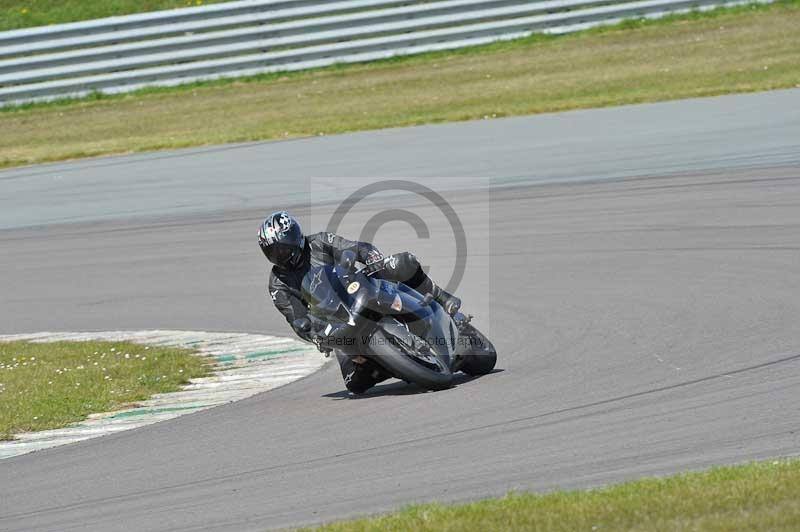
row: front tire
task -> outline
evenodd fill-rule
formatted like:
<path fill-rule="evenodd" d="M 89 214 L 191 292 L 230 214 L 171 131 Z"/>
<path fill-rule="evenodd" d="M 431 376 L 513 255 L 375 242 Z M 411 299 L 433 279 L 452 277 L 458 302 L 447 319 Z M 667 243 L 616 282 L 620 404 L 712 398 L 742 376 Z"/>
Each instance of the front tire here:
<path fill-rule="evenodd" d="M 393 337 L 379 328 L 373 335 L 371 348 L 373 359 L 395 376 L 407 382 L 411 382 L 429 390 L 442 390 L 452 387 L 453 376 L 449 369 L 445 367 L 441 372 L 430 369 L 415 361 L 410 355 L 406 354 Z"/>

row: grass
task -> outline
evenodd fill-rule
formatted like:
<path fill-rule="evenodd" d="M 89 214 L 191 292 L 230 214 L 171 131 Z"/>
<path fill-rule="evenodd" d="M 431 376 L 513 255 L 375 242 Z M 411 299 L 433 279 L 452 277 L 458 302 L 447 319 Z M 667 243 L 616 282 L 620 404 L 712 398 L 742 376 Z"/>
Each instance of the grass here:
<path fill-rule="evenodd" d="M 126 342 L 64 342 L 52 343 L 0 342 L 0 439 L 11 439 L 15 433 L 59 428 L 84 419 L 90 414 L 118 409 L 146 399 L 154 394 L 176 391 L 191 378 L 206 376 L 210 371 L 210 366 L 204 358 L 199 357 L 184 349 L 161 347 L 148 347 Z"/>
<path fill-rule="evenodd" d="M 463 532 L 510 531 L 516 530 L 557 532 L 587 531 L 682 531 L 705 532 L 758 531 L 786 532 L 800 530 L 800 460 L 781 460 L 729 467 L 717 467 L 707 471 L 687 473 L 663 479 L 647 479 L 634 481 L 598 490 L 559 492 L 544 495 L 512 494 L 502 498 L 455 506 L 439 504 L 418 505 L 381 517 L 331 524 L 314 530 L 325 532 L 399 531 Z"/>
<path fill-rule="evenodd" d="M 247 80 L 198 84 L 187 88 L 153 89 L 128 95 L 0 109 L 0 168 L 83 157 L 234 142 L 298 137 L 421 124 L 518 115 L 800 86 L 800 0 L 785 0 L 776 4 L 677 17 L 655 22 L 630 22 L 615 28 L 590 31 L 558 37 L 538 37 L 477 48 L 291 74 L 261 76 Z"/>
<path fill-rule="evenodd" d="M 221 2 L 227 0 L 0 0 L 0 31 L 4 31 L 36 26 L 72 22 L 91 19 L 160 10 L 194 6 Z"/>

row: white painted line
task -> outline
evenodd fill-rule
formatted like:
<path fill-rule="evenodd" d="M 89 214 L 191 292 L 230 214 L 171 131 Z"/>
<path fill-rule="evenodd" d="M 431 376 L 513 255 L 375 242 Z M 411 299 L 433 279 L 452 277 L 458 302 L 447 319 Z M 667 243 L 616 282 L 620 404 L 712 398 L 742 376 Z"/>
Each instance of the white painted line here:
<path fill-rule="evenodd" d="M 200 356 L 210 356 L 216 358 L 216 371 L 209 377 L 194 379 L 179 392 L 155 395 L 135 408 L 90 415 L 86 420 L 61 429 L 17 434 L 14 441 L 0 442 L 0 459 L 109 434 L 150 424 L 242 399 L 292 382 L 312 373 L 322 367 L 326 361 L 313 346 L 291 339 L 244 333 L 218 333 L 187 331 L 118 331 L 87 333 L 41 333 L 14 335 L 0 335 L 0 341 L 13 341 L 20 340 L 36 342 L 75 341 L 129 341 L 141 344 L 171 346 L 195 349 Z"/>

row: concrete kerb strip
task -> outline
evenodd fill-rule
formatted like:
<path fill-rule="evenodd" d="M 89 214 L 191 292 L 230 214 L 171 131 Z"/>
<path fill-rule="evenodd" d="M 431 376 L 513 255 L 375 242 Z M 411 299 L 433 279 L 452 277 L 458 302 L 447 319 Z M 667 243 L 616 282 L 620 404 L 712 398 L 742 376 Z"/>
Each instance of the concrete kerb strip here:
<path fill-rule="evenodd" d="M 326 361 L 314 347 L 292 339 L 254 334 L 155 330 L 151 331 L 121 331 L 82 333 L 44 333 L 12 335 L 0 335 L 0 341 L 22 340 L 36 342 L 79 341 L 128 341 L 145 345 L 171 346 L 194 349 L 199 356 L 207 356 L 216 360 L 214 373 L 206 378 L 193 379 L 181 391 L 156 395 L 132 408 L 90 415 L 86 420 L 61 429 L 15 434 L 15 440 L 0 443 L 0 459 L 139 427 L 242 399 L 289 383 L 312 373 L 322 367 Z"/>

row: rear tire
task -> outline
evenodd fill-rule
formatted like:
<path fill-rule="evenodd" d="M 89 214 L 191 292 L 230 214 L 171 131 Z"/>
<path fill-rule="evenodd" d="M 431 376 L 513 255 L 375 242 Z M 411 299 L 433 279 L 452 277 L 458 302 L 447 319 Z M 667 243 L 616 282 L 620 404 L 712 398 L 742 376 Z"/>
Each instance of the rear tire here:
<path fill-rule="evenodd" d="M 467 325 L 461 333 L 469 338 L 473 347 L 464 354 L 459 370 L 471 376 L 481 376 L 489 373 L 494 369 L 497 358 L 496 350 L 490 340 L 472 325 Z"/>
<path fill-rule="evenodd" d="M 396 377 L 407 382 L 411 382 L 429 390 L 442 390 L 452 387 L 453 375 L 446 367 L 443 373 L 427 368 L 416 362 L 408 355 L 404 353 L 400 347 L 395 344 L 396 340 L 381 329 L 377 329 L 374 334 L 371 348 L 373 360 L 385 368 Z"/>

